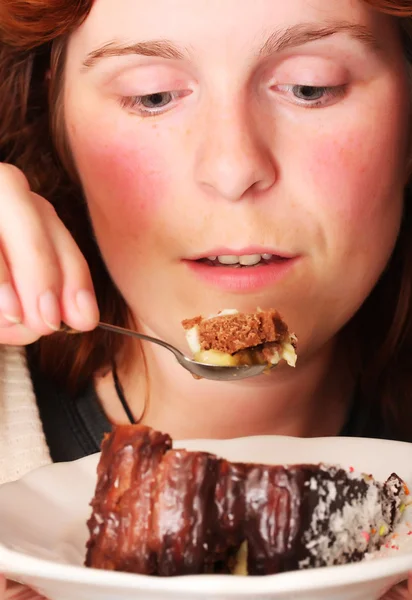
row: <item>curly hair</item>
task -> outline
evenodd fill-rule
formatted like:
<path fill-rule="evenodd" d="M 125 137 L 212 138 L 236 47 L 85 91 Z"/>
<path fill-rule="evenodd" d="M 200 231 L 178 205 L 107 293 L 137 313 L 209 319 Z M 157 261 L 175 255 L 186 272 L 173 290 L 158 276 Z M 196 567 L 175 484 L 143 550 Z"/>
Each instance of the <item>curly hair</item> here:
<path fill-rule="evenodd" d="M 50 201 L 78 244 L 89 264 L 103 320 L 125 326 L 129 319 L 127 307 L 107 272 L 92 232 L 85 201 L 60 130 L 62 121 L 59 93 L 67 37 L 86 19 L 94 0 L 1 0 L 0 12 L 0 160 L 16 165 L 25 173 L 33 190 Z M 372 413 L 378 421 L 384 420 L 399 439 L 409 439 L 412 420 L 412 372 L 410 361 L 412 354 L 412 194 L 407 186 L 402 228 L 391 260 L 377 285 L 345 330 L 356 354 L 361 401 L 373 408 Z M 112 357 L 122 348 L 122 338 L 97 330 L 77 336 L 67 336 L 62 344 L 61 332 L 38 340 L 35 348 L 41 369 L 63 385 L 75 390 L 83 386 L 98 369 L 110 364 Z M 362 0 L 375 9 L 392 15 L 399 21 L 406 57 L 412 64 L 412 6 L 410 0 Z M 49 71 L 51 85 L 46 81 Z"/>

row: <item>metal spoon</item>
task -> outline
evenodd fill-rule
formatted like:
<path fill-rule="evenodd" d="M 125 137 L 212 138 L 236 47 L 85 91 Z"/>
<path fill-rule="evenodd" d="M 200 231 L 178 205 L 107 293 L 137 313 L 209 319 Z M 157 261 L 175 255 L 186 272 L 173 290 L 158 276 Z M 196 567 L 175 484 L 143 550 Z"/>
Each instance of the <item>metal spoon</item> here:
<path fill-rule="evenodd" d="M 173 353 L 179 364 L 193 375 L 197 377 L 212 380 L 223 381 L 238 380 L 253 377 L 261 374 L 268 369 L 267 365 L 217 366 L 198 362 L 189 358 L 172 345 L 162 340 L 145 335 L 132 330 L 109 324 L 99 322 L 98 327 L 105 330 L 116 333 L 125 335 L 160 345 Z M 82 333 L 63 324 L 60 330 L 69 333 Z"/>

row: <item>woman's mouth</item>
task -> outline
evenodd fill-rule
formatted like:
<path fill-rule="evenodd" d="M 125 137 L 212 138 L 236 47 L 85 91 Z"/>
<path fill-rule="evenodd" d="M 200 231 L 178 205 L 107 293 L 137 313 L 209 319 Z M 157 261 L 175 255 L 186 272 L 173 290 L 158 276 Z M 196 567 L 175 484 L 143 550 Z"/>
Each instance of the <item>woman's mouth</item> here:
<path fill-rule="evenodd" d="M 184 261 L 195 275 L 206 283 L 225 291 L 244 293 L 251 292 L 274 284 L 287 274 L 300 257 L 298 256 L 280 254 L 268 251 L 263 252 L 251 251 L 243 251 L 238 253 L 230 252 L 217 252 Z"/>

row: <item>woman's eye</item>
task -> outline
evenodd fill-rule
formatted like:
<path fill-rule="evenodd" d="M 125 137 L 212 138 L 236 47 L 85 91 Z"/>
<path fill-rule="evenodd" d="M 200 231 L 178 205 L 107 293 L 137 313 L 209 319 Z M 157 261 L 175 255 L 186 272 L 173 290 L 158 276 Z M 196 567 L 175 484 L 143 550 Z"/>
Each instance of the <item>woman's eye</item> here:
<path fill-rule="evenodd" d="M 325 92 L 329 89 L 325 87 L 319 87 L 303 85 L 294 85 L 292 91 L 296 98 L 303 100 L 311 101 L 315 101 L 320 99 L 324 96 Z"/>
<path fill-rule="evenodd" d="M 186 94 L 177 92 L 157 92 L 151 94 L 127 97 L 121 98 L 121 107 L 131 109 L 135 112 L 151 116 L 163 112 L 174 105 L 176 100 Z"/>
<path fill-rule="evenodd" d="M 155 109 L 162 108 L 168 105 L 173 99 L 173 95 L 169 92 L 159 92 L 156 93 L 140 97 L 140 102 L 143 107 L 149 109 Z"/>
<path fill-rule="evenodd" d="M 330 104 L 340 97 L 344 95 L 346 89 L 346 85 L 334 86 L 321 86 L 299 85 L 276 85 L 274 89 L 284 95 L 293 102 L 297 103 L 298 105 L 310 108 L 325 106 Z"/>

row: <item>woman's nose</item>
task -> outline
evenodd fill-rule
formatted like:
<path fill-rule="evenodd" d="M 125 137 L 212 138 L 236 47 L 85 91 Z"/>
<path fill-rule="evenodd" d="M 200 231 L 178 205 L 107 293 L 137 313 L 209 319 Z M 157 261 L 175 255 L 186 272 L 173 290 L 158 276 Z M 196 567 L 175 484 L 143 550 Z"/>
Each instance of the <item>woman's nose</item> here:
<path fill-rule="evenodd" d="M 257 124 L 245 105 L 236 107 L 215 108 L 206 118 L 203 124 L 199 129 L 202 133 L 199 137 L 195 166 L 197 183 L 212 195 L 232 201 L 237 201 L 249 196 L 257 197 L 258 193 L 269 189 L 276 182 L 276 166 L 267 137 L 267 133 L 261 123 Z"/>

